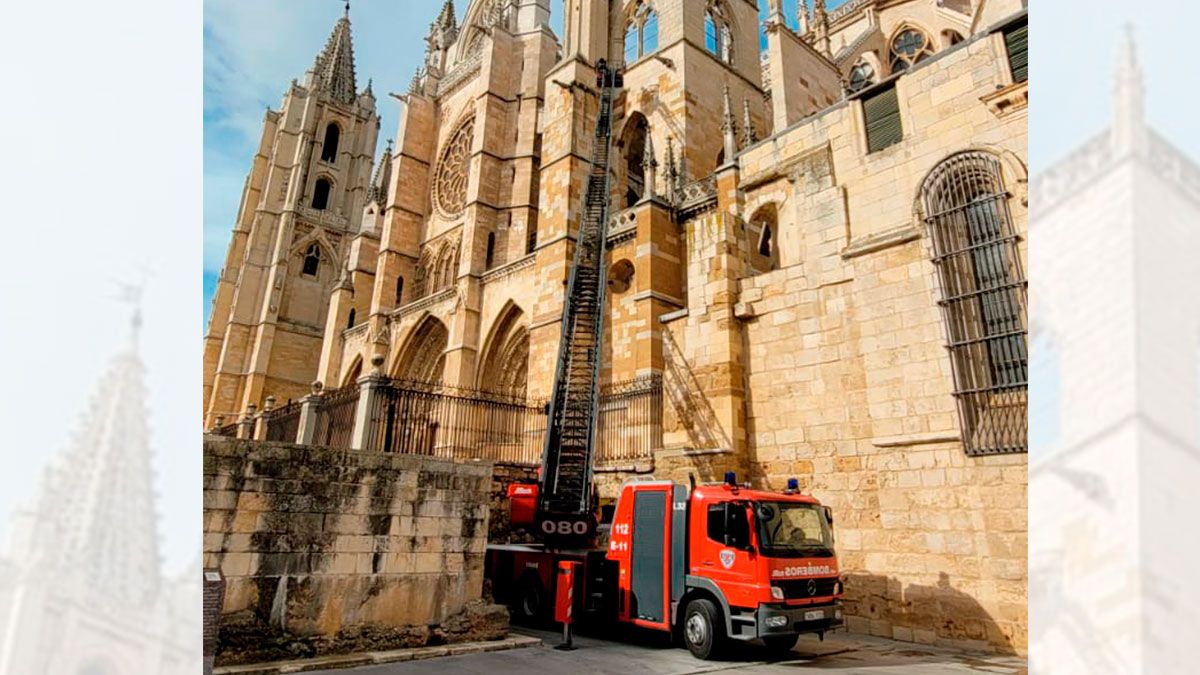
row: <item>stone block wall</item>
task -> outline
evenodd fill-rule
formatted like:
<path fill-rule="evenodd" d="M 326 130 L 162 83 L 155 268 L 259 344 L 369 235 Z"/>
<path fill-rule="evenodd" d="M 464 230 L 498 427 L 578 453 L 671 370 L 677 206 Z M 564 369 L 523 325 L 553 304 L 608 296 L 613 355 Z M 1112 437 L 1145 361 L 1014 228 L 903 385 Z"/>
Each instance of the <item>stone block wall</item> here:
<path fill-rule="evenodd" d="M 224 663 L 271 658 L 272 645 L 303 653 L 424 644 L 439 640 L 436 626 L 460 623 L 464 610 L 481 599 L 492 471 L 490 463 L 459 464 L 422 457 L 363 453 L 206 437 L 204 461 L 204 567 L 222 570 L 226 584 L 219 657 Z"/>

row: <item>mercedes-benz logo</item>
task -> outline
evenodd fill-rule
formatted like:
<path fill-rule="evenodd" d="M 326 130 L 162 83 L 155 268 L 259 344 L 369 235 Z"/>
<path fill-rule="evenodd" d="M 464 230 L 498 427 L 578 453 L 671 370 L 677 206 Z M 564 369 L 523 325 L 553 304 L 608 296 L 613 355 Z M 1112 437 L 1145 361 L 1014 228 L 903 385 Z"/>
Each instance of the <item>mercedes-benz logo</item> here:
<path fill-rule="evenodd" d="M 814 579 L 809 579 L 807 585 L 807 589 L 809 597 L 815 596 L 817 589 L 817 585 Z"/>

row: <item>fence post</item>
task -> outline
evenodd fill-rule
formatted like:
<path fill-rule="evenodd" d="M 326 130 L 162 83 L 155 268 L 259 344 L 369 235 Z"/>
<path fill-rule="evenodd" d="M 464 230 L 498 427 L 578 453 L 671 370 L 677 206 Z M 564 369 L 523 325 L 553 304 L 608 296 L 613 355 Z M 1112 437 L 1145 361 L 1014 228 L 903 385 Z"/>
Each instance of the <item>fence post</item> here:
<path fill-rule="evenodd" d="M 238 424 L 237 434 L 236 435 L 238 439 L 245 440 L 252 439 L 254 435 L 256 404 L 249 404 L 244 415 Z"/>
<path fill-rule="evenodd" d="M 312 393 L 301 400 L 301 406 L 297 432 L 296 444 L 305 445 L 312 445 L 315 436 L 318 407 L 320 403 L 323 384 L 319 381 L 315 381 L 312 385 Z"/>
<path fill-rule="evenodd" d="M 267 396 L 264 407 L 261 413 L 257 416 L 252 439 L 265 442 L 267 435 L 268 414 L 274 409 L 275 396 Z"/>
<path fill-rule="evenodd" d="M 379 389 L 387 384 L 388 378 L 382 374 L 382 366 L 385 360 L 383 355 L 377 354 L 372 357 L 371 363 L 373 367 L 371 374 L 363 377 L 358 380 L 360 391 L 355 413 L 355 422 L 350 445 L 351 450 L 367 450 L 374 435 L 374 428 L 376 421 L 374 414 L 379 396 Z"/>

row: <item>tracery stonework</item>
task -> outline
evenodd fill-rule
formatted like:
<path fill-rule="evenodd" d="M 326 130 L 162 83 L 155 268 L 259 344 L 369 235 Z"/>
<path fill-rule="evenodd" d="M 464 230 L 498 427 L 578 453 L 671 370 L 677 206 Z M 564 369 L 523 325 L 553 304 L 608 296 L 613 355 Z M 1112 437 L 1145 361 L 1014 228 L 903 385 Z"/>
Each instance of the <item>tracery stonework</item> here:
<path fill-rule="evenodd" d="M 460 217 L 464 213 L 466 199 L 471 148 L 474 137 L 474 117 L 463 122 L 447 144 L 440 159 L 435 180 L 435 201 L 442 214 L 448 218 L 453 219 Z"/>

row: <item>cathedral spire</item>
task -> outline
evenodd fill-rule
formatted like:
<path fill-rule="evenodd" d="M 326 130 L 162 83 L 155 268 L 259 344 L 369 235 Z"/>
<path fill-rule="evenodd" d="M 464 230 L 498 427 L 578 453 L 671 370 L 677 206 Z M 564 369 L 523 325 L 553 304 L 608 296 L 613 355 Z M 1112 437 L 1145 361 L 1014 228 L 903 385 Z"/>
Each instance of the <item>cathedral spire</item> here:
<path fill-rule="evenodd" d="M 750 102 L 746 98 L 743 102 L 743 142 L 744 148 L 752 145 L 758 141 L 757 133 L 754 127 L 751 113 Z"/>
<path fill-rule="evenodd" d="M 337 22 L 322 52 L 316 57 L 312 70 L 313 75 L 312 86 L 318 91 L 343 104 L 352 104 L 357 96 L 357 90 L 351 29 L 348 2 L 346 12 Z"/>
<path fill-rule="evenodd" d="M 1118 64 L 1115 94 L 1115 106 L 1112 136 L 1114 149 L 1118 155 L 1139 151 L 1144 145 L 1146 134 L 1144 107 L 1144 82 L 1137 54 L 1132 24 L 1127 24 Z"/>
<path fill-rule="evenodd" d="M 93 588 L 110 601 L 127 606 L 144 606 L 157 598 L 162 584 L 152 472 L 146 417 L 143 365 L 132 347 L 118 354 L 98 385 L 70 447 L 60 454 L 46 469 L 27 538 L 16 558 L 28 561 L 31 570 L 62 584 Z M 136 307 L 133 322 L 135 332 L 141 324 L 140 306 Z"/>
<path fill-rule="evenodd" d="M 730 91 L 728 85 L 725 85 L 723 93 L 723 115 L 721 127 L 724 137 L 724 163 L 728 164 L 733 162 L 737 151 L 737 127 L 733 112 Z"/>
<path fill-rule="evenodd" d="M 392 170 L 392 161 L 393 141 L 388 139 L 385 150 L 380 160 L 371 186 L 368 193 L 368 201 L 375 201 L 381 206 L 385 206 L 387 202 Z"/>
<path fill-rule="evenodd" d="M 653 143 L 653 138 L 651 134 L 647 133 L 645 143 L 643 161 L 643 165 L 645 181 L 645 199 L 655 199 L 657 196 L 657 170 L 658 164 Z"/>

